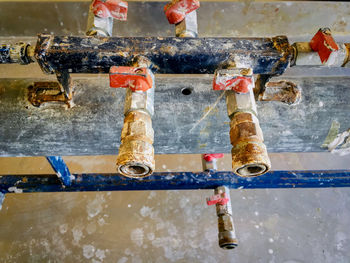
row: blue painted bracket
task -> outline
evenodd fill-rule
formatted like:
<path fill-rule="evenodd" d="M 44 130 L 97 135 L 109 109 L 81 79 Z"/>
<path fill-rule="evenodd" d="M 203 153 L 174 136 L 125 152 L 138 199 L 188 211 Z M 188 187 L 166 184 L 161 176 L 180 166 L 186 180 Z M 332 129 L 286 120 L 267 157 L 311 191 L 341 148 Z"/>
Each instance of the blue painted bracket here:
<path fill-rule="evenodd" d="M 54 170 L 56 172 L 57 176 L 63 184 L 65 186 L 70 186 L 72 182 L 72 177 L 70 172 L 62 157 L 58 156 L 47 156 L 46 158 Z"/>
<path fill-rule="evenodd" d="M 141 179 L 134 179 L 125 177 L 118 174 L 74 174 L 75 180 L 72 181 L 70 186 L 63 186 L 59 179 L 55 176 L 51 175 L 5 175 L 0 178 L 0 192 L 6 193 L 10 187 L 16 186 L 18 190 L 25 192 L 51 192 L 94 191 L 114 191 L 137 190 L 173 190 L 178 189 L 182 190 L 199 189 L 214 189 L 219 186 L 225 185 L 230 188 L 239 189 L 270 188 L 310 188 L 341 187 L 350 187 L 350 170 L 342 170 L 340 171 L 273 171 L 258 177 L 252 178 L 244 178 L 236 176 L 233 172 L 207 172 L 193 173 L 189 172 L 163 173 L 155 173 L 148 177 Z"/>

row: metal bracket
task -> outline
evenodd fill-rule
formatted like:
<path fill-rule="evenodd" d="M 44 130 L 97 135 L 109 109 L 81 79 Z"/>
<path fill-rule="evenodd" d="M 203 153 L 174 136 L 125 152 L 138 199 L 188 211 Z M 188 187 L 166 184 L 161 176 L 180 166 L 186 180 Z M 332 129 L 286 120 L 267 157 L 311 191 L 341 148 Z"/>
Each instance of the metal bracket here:
<path fill-rule="evenodd" d="M 65 187 L 66 186 L 71 186 L 73 176 L 71 174 L 67 166 L 61 156 L 47 156 L 46 158 L 56 173 L 59 179 Z"/>

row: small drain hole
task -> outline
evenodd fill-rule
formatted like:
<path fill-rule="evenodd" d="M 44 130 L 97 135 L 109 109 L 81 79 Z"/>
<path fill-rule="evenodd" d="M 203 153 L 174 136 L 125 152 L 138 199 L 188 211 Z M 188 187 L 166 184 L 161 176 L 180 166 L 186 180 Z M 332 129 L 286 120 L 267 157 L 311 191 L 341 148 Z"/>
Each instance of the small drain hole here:
<path fill-rule="evenodd" d="M 188 96 L 186 95 L 190 95 L 192 93 L 192 89 L 190 88 L 183 88 L 181 91 L 182 94 Z"/>

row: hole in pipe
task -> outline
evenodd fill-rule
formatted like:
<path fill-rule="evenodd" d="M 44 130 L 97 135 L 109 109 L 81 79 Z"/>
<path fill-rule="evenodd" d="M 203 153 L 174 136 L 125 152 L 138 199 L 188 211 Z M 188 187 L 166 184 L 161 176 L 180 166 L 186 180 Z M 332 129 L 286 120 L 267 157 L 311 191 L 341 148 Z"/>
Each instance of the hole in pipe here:
<path fill-rule="evenodd" d="M 181 91 L 182 94 L 188 96 L 186 95 L 190 95 L 192 92 L 192 88 L 183 88 Z"/>

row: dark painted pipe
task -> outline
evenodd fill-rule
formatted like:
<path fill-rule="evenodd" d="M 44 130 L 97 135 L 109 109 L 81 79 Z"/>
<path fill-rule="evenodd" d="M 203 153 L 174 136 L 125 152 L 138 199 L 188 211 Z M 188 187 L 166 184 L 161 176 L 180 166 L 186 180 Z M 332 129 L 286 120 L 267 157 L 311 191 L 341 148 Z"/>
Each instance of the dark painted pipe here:
<path fill-rule="evenodd" d="M 292 49 L 286 36 L 271 38 L 183 38 L 169 37 L 165 38 L 157 37 L 112 37 L 108 38 L 61 36 L 45 35 L 39 35 L 35 53 L 36 59 L 45 72 L 50 73 L 66 70 L 71 73 L 108 73 L 111 66 L 121 66 L 130 65 L 132 60 L 138 56 L 143 56 L 149 59 L 155 66 L 152 70 L 156 73 L 175 74 L 213 74 L 216 69 L 227 63 L 235 62 L 237 66 L 252 67 L 254 74 L 282 74 L 289 65 L 292 54 Z"/>
<path fill-rule="evenodd" d="M 258 177 L 250 178 L 245 178 L 237 176 L 232 172 L 210 172 L 193 173 L 189 172 L 163 173 L 155 173 L 149 177 L 138 179 L 129 178 L 116 174 L 75 174 L 70 186 L 63 186 L 60 180 L 54 175 L 5 175 L 0 177 L 0 192 L 6 193 L 13 192 L 61 192 L 84 191 L 115 191 L 138 190 L 173 190 L 178 189 L 182 190 L 199 189 L 213 189 L 224 185 L 230 188 L 239 189 L 272 188 L 305 188 L 346 187 L 350 187 L 350 170 L 342 170 L 340 171 L 273 171 Z"/>

